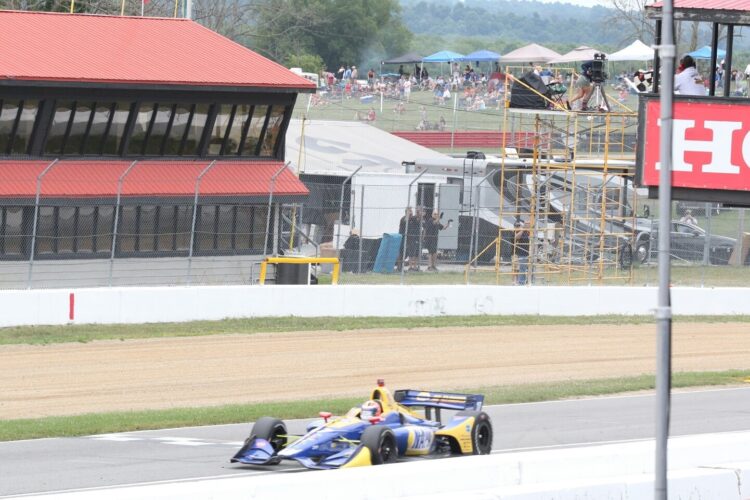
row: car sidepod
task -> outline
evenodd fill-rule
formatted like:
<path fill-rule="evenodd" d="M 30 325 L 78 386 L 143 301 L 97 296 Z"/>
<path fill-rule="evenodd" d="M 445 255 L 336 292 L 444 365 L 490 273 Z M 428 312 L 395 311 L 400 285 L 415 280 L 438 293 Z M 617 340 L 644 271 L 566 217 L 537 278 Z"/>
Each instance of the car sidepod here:
<path fill-rule="evenodd" d="M 475 417 L 466 415 L 456 415 L 453 419 L 435 433 L 438 436 L 444 436 L 449 438 L 451 443 L 451 447 L 454 453 L 466 454 L 470 454 L 474 452 L 474 448 L 472 438 L 472 429 L 475 422 Z"/>

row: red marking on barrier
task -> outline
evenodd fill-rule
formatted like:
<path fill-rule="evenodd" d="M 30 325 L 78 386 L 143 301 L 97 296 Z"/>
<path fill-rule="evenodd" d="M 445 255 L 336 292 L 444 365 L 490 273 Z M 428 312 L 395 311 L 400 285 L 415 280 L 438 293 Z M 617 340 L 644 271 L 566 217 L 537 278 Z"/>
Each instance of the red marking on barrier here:
<path fill-rule="evenodd" d="M 75 297 L 74 293 L 70 293 L 69 296 L 69 321 L 73 321 L 75 317 Z"/>

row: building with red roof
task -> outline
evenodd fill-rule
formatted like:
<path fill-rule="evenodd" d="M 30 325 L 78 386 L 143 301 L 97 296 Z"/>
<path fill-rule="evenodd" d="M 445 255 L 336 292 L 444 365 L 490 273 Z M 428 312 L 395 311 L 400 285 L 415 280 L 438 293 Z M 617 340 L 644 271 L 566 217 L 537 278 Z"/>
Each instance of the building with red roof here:
<path fill-rule="evenodd" d="M 28 287 L 39 282 L 54 286 L 49 277 L 69 261 L 86 270 L 78 285 L 135 284 L 132 271 L 150 258 L 164 279 L 151 282 L 179 283 L 191 280 L 189 268 L 203 265 L 201 275 L 211 275 L 209 261 L 231 257 L 228 274 L 249 275 L 246 266 L 278 248 L 282 205 L 302 201 L 309 191 L 284 165 L 284 137 L 298 93 L 315 91 L 312 82 L 191 20 L 8 11 L 0 11 L 0 42 L 4 48 L 0 64 L 0 264 L 5 267 L 0 287 L 17 286 L 25 273 Z M 169 256 L 171 272 L 158 267 Z"/>

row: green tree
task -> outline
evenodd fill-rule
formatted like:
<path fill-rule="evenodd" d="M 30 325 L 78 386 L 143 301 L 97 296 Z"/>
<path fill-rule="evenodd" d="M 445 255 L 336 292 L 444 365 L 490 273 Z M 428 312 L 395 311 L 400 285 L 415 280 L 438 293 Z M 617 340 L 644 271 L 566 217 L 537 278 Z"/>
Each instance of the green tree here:
<path fill-rule="evenodd" d="M 301 68 L 304 72 L 316 73 L 320 73 L 324 66 L 324 62 L 320 56 L 313 54 L 304 53 L 300 54 L 293 54 L 287 57 L 285 63 L 289 68 L 297 67 Z"/>

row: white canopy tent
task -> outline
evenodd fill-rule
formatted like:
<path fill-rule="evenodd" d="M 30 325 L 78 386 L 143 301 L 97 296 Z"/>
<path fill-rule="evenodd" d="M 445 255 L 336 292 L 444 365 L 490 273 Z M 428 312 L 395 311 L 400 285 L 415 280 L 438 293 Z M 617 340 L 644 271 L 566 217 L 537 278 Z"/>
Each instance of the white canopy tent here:
<path fill-rule="evenodd" d="M 551 64 L 566 63 L 593 60 L 595 54 L 602 54 L 603 52 L 594 48 L 586 46 L 581 46 L 574 49 L 560 57 L 547 61 Z"/>
<path fill-rule="evenodd" d="M 639 40 L 635 40 L 632 44 L 620 50 L 609 55 L 608 60 L 613 62 L 620 61 L 645 61 L 654 59 L 654 49 Z"/>
<path fill-rule="evenodd" d="M 502 56 L 500 61 L 503 63 L 534 63 L 538 62 L 545 63 L 553 59 L 561 57 L 560 54 L 552 50 L 537 44 L 533 43 L 514 50 Z"/>

